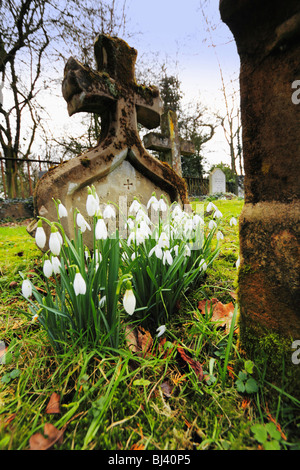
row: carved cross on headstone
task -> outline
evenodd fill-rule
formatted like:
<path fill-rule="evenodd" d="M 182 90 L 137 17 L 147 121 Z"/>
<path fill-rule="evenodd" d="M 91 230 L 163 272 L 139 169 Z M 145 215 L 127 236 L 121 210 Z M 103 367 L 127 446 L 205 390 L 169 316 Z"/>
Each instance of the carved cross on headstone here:
<path fill-rule="evenodd" d="M 145 148 L 162 152 L 164 156 L 163 161 L 166 161 L 174 170 L 179 176 L 182 176 L 181 156 L 192 156 L 195 152 L 194 144 L 190 141 L 180 139 L 178 128 L 178 122 L 176 114 L 174 111 L 169 110 L 162 115 L 161 120 L 161 128 L 162 134 L 150 133 L 144 136 L 143 141 Z"/>
<path fill-rule="evenodd" d="M 137 52 L 121 39 L 100 34 L 95 40 L 94 47 L 97 68 L 94 70 L 71 57 L 66 64 L 62 88 L 63 95 L 67 103 L 69 115 L 81 112 L 97 113 L 101 118 L 101 133 L 98 144 L 83 154 L 64 163 L 45 174 L 39 182 L 36 191 L 35 199 L 36 215 L 41 215 L 56 221 L 56 211 L 52 199 L 60 199 L 70 212 L 76 207 L 85 215 L 86 186 L 94 184 L 101 202 L 113 202 L 118 204 L 121 197 L 127 198 L 128 207 L 135 196 L 145 205 L 154 191 L 158 198 L 163 193 L 170 202 L 177 201 L 183 205 L 188 203 L 187 188 L 184 180 L 171 168 L 151 155 L 144 147 L 140 138 L 137 126 L 138 122 L 149 129 L 159 127 L 162 110 L 162 102 L 157 87 L 138 85 L 135 80 L 135 64 Z M 65 228 L 68 235 L 73 234 L 73 221 L 70 215 Z"/>

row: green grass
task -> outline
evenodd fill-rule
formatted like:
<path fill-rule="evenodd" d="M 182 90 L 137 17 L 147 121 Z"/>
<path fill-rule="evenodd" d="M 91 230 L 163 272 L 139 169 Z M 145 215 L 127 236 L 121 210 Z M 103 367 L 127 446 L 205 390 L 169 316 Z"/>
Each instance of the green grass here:
<path fill-rule="evenodd" d="M 0 365 L 0 450 L 29 449 L 30 437 L 37 433 L 43 433 L 45 423 L 50 423 L 63 432 L 63 441 L 54 445 L 55 449 L 77 450 L 82 449 L 135 450 L 242 450 L 263 448 L 273 440 L 264 430 L 265 425 L 277 417 L 277 428 L 282 431 L 276 445 L 282 449 L 297 448 L 297 433 L 299 434 L 299 403 L 291 397 L 287 397 L 280 391 L 273 391 L 273 401 L 268 401 L 268 388 L 263 379 L 263 372 L 240 356 L 237 346 L 238 334 L 226 333 L 211 322 L 209 315 L 202 316 L 196 308 L 200 300 L 215 297 L 224 303 L 232 302 L 237 280 L 235 263 L 238 257 L 238 227 L 230 227 L 229 222 L 232 215 L 238 217 L 244 201 L 233 200 L 215 202 L 223 214 L 224 238 L 219 258 L 207 272 L 204 285 L 195 285 L 189 295 L 181 297 L 179 309 L 174 315 L 165 335 L 166 341 L 163 347 L 156 339 L 151 354 L 144 357 L 132 352 L 123 340 L 118 351 L 100 348 L 81 349 L 72 344 L 64 354 L 58 355 L 54 353 L 43 330 L 26 319 L 20 310 L 28 308 L 20 296 L 21 282 L 19 272 L 38 271 L 41 265 L 40 254 L 24 226 L 0 227 L 0 263 L 1 275 L 0 338 L 8 347 L 5 364 Z M 46 414 L 46 408 L 53 391 L 60 395 L 60 414 Z M 194 368 L 184 361 L 178 349 L 180 344 L 194 363 L 201 366 L 205 376 L 199 378 Z M 253 389 L 249 386 L 248 391 L 241 391 L 246 383 L 256 385 Z"/>

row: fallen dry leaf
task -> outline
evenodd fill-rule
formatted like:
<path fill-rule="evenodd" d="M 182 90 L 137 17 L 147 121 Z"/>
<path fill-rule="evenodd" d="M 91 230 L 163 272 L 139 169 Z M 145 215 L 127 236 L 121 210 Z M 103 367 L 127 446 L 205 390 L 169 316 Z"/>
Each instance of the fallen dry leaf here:
<path fill-rule="evenodd" d="M 152 347 L 153 341 L 151 334 L 142 327 L 140 326 L 133 328 L 130 326 L 126 326 L 126 342 L 129 349 L 138 354 L 142 353 L 145 357 L 149 353 Z"/>
<path fill-rule="evenodd" d="M 59 431 L 55 426 L 50 423 L 46 423 L 44 427 L 44 435 L 49 437 L 44 437 L 41 433 L 37 433 L 31 436 L 29 440 L 30 450 L 49 450 L 57 443 L 61 444 L 63 439 L 63 435 L 65 430 L 65 426 Z"/>
<path fill-rule="evenodd" d="M 58 414 L 61 412 L 60 409 L 60 395 L 54 392 L 53 392 L 49 400 L 48 404 L 46 408 L 46 413 L 49 414 Z"/>
<path fill-rule="evenodd" d="M 177 347 L 177 351 L 179 352 L 180 356 L 183 360 L 183 361 L 187 363 L 192 367 L 195 372 L 197 377 L 200 382 L 202 381 L 204 376 L 202 366 L 199 361 L 197 361 L 193 360 L 190 356 L 188 356 L 184 349 L 180 347 Z"/>
<path fill-rule="evenodd" d="M 217 299 L 213 298 L 210 300 L 203 300 L 198 302 L 198 308 L 201 314 L 205 314 L 206 310 L 209 314 L 212 308 L 213 311 L 211 321 L 218 323 L 220 327 L 225 327 L 225 332 L 227 333 L 229 332 L 234 311 L 234 306 L 232 302 L 228 303 L 229 304 L 224 304 Z"/>

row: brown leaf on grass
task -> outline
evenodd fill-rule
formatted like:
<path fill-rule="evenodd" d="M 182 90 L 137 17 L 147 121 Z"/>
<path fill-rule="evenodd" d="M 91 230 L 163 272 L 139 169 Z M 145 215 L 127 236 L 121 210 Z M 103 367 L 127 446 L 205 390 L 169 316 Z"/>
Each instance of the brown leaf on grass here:
<path fill-rule="evenodd" d="M 49 414 L 58 414 L 61 412 L 60 409 L 60 395 L 54 392 L 53 392 L 49 400 L 48 404 L 46 408 L 46 413 Z"/>
<path fill-rule="evenodd" d="M 203 370 L 202 366 L 199 361 L 196 361 L 191 358 L 185 351 L 183 348 L 179 347 L 177 347 L 177 350 L 179 353 L 184 362 L 188 363 L 193 369 L 195 372 L 197 377 L 200 382 L 202 381 L 204 377 Z"/>
<path fill-rule="evenodd" d="M 213 297 L 210 301 L 204 300 L 198 302 L 198 308 L 201 314 L 205 314 L 207 310 L 207 312 L 213 311 L 211 321 L 218 323 L 220 327 L 225 327 L 225 332 L 228 333 L 230 329 L 232 319 L 234 311 L 234 306 L 232 302 L 228 303 L 229 304 L 224 304 L 217 299 Z"/>
<path fill-rule="evenodd" d="M 126 326 L 126 342 L 129 349 L 138 354 L 145 356 L 150 353 L 152 347 L 153 341 L 151 334 L 142 327 L 140 326 L 136 327 Z"/>
<path fill-rule="evenodd" d="M 30 450 L 51 450 L 56 443 L 61 444 L 63 439 L 63 435 L 65 430 L 65 426 L 59 431 L 55 426 L 50 423 L 46 423 L 44 427 L 44 433 L 45 437 L 40 433 L 36 433 L 30 437 L 29 442 Z"/>
<path fill-rule="evenodd" d="M 161 387 L 161 389 L 164 395 L 169 398 L 172 395 L 173 387 L 167 379 L 166 381 L 162 382 Z"/>

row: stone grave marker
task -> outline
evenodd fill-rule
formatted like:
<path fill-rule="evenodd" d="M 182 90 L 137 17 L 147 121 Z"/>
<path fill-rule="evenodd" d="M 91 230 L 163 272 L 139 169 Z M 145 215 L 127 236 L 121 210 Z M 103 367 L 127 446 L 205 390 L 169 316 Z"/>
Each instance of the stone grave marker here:
<path fill-rule="evenodd" d="M 169 110 L 162 115 L 161 120 L 161 134 L 153 132 L 149 133 L 144 136 L 143 141 L 145 148 L 162 152 L 164 156 L 162 160 L 169 164 L 179 176 L 182 176 L 181 156 L 192 156 L 195 152 L 194 144 L 190 141 L 180 139 L 178 128 L 178 121 L 175 111 Z"/>
<path fill-rule="evenodd" d="M 210 195 L 218 193 L 225 193 L 226 191 L 226 177 L 223 171 L 219 168 L 216 168 L 210 173 L 209 178 L 209 193 Z"/>
<path fill-rule="evenodd" d="M 94 185 L 101 203 L 111 202 L 118 205 L 125 219 L 127 209 L 136 196 L 145 206 L 154 191 L 158 199 L 163 193 L 169 202 L 178 201 L 181 205 L 188 204 L 187 188 L 184 180 L 170 167 L 152 156 L 144 147 L 138 133 L 137 122 L 150 129 L 159 127 L 162 110 L 162 101 L 157 88 L 138 85 L 135 80 L 135 66 L 137 51 L 121 39 L 100 34 L 95 40 L 94 47 L 97 70 L 93 70 L 71 57 L 66 64 L 62 88 L 63 95 L 67 103 L 69 115 L 81 112 L 97 113 L 101 118 L 101 134 L 98 144 L 83 154 L 59 165 L 45 174 L 38 183 L 34 199 L 36 216 L 40 215 L 52 220 L 57 220 L 56 209 L 51 198 L 60 199 L 70 214 L 76 206 L 88 220 L 85 207 L 88 186 Z M 73 215 L 64 222 L 66 233 L 71 237 L 73 232 Z M 35 228 L 31 226 L 28 231 L 33 234 Z"/>
<path fill-rule="evenodd" d="M 220 0 L 220 16 L 233 33 L 241 63 L 240 78 L 241 112 L 243 127 L 243 148 L 245 179 L 245 203 L 240 218 L 240 259 L 238 295 L 240 312 L 240 345 L 242 350 L 253 357 L 263 351 L 268 354 L 265 359 L 275 381 L 275 371 L 279 372 L 277 378 L 282 386 L 282 364 L 285 364 L 285 377 L 291 377 L 292 394 L 299 397 L 300 367 L 292 363 L 292 342 L 300 339 L 300 259 L 299 255 L 300 225 L 300 106 L 292 101 L 293 83 L 300 78 L 299 58 L 300 54 L 300 0 L 264 0 Z"/>

